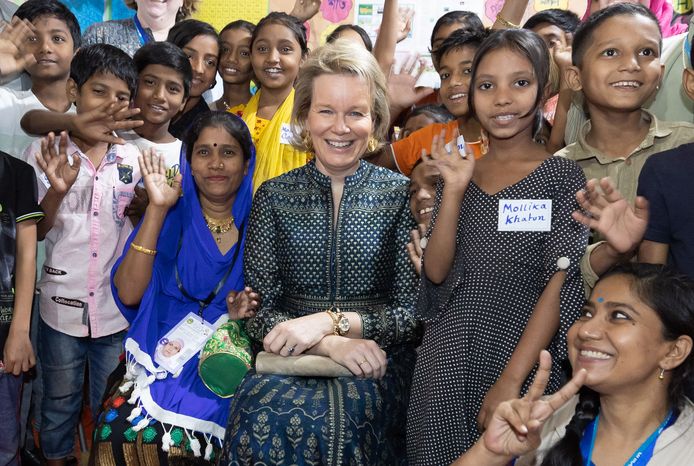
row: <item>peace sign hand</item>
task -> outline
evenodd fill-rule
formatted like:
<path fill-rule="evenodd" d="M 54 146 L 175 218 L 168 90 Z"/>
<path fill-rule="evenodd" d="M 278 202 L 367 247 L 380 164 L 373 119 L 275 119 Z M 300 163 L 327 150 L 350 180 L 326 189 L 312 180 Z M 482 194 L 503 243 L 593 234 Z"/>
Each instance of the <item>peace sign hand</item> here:
<path fill-rule="evenodd" d="M 447 190 L 453 189 L 459 192 L 464 192 L 467 188 L 472 177 L 474 169 L 475 161 L 474 155 L 468 152 L 466 147 L 463 149 L 464 155 L 460 153 L 457 147 L 459 133 L 457 129 L 454 132 L 452 140 L 447 144 L 445 142 L 445 130 L 433 138 L 431 152 L 431 157 L 439 171 L 444 182 L 444 189 Z"/>
<path fill-rule="evenodd" d="M 80 156 L 73 156 L 71 165 L 67 156 L 67 132 L 61 132 L 58 150 L 56 152 L 55 143 L 55 134 L 51 132 L 41 140 L 41 151 L 35 155 L 37 164 L 46 175 L 50 183 L 51 187 L 57 194 L 62 195 L 68 192 L 77 179 L 80 170 L 81 160 Z"/>
<path fill-rule="evenodd" d="M 167 209 L 175 205 L 180 196 L 181 190 L 181 175 L 179 174 L 174 177 L 170 186 L 166 177 L 166 166 L 163 158 L 156 154 L 154 150 L 149 149 L 143 151 L 138 160 L 149 200 L 149 204 L 156 207 L 162 207 Z"/>
<path fill-rule="evenodd" d="M 485 448 L 495 454 L 511 457 L 518 457 L 528 453 L 538 448 L 541 442 L 540 436 L 543 425 L 555 412 L 573 398 L 584 383 L 586 376 L 586 369 L 579 370 L 573 377 L 561 390 L 550 396 L 542 398 L 545 389 L 550 376 L 551 362 L 551 355 L 544 349 L 540 355 L 540 363 L 533 383 L 525 397 L 501 403 L 495 411 L 483 437 Z"/>

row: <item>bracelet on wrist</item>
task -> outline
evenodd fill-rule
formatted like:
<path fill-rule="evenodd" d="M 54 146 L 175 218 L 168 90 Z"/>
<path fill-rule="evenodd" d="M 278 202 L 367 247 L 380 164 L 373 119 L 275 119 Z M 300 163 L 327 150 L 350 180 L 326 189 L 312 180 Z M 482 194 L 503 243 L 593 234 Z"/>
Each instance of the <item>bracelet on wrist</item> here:
<path fill-rule="evenodd" d="M 520 29 L 520 25 L 518 25 L 509 21 L 500 15 L 497 15 L 496 20 L 498 22 L 504 26 L 511 29 Z"/>
<path fill-rule="evenodd" d="M 156 250 L 149 249 L 142 246 L 138 245 L 131 241 L 130 246 L 133 250 L 134 250 L 141 253 L 152 256 L 155 256 L 157 252 Z"/>

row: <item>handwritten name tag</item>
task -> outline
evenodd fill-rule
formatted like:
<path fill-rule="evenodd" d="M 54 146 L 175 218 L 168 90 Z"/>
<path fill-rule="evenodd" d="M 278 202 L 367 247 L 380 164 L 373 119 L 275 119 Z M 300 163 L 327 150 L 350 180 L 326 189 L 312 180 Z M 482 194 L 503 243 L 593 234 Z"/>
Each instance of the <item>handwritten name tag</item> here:
<path fill-rule="evenodd" d="M 291 144 L 292 136 L 291 124 L 284 123 L 281 127 L 280 140 L 280 144 L 287 144 L 287 145 Z"/>
<path fill-rule="evenodd" d="M 551 231 L 552 204 L 552 200 L 519 199 L 509 200 L 499 199 L 498 216 L 498 231 Z"/>

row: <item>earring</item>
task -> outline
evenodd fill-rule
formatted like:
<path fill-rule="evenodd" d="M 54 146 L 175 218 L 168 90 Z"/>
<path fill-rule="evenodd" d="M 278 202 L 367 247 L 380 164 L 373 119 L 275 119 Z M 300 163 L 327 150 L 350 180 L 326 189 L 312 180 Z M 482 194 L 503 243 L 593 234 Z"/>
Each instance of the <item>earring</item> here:
<path fill-rule="evenodd" d="M 367 143 L 367 152 L 375 152 L 379 145 L 379 141 L 375 138 L 373 137 L 369 137 L 369 139 Z"/>
<path fill-rule="evenodd" d="M 662 381 L 663 379 L 664 381 L 664 376 L 665 370 L 664 368 L 660 368 L 660 372 L 658 376 L 658 379 Z"/>

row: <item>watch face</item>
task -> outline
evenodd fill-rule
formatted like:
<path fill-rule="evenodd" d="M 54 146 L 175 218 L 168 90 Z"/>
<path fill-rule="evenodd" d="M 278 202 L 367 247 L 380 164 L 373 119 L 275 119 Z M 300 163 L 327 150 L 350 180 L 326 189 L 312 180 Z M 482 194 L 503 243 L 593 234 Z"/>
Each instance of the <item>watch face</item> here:
<path fill-rule="evenodd" d="M 350 327 L 350 324 L 349 319 L 343 316 L 339 321 L 338 323 L 338 327 L 341 333 L 345 334 L 349 331 Z"/>

